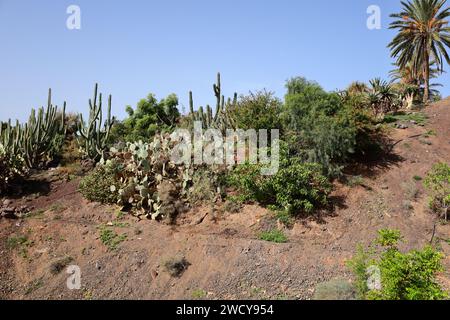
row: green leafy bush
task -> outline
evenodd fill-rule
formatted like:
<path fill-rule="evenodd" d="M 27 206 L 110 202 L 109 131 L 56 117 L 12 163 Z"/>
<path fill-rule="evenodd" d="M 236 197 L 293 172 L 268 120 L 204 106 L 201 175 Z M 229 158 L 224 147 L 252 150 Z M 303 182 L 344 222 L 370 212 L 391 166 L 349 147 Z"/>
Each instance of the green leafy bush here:
<path fill-rule="evenodd" d="M 350 159 L 356 155 L 365 153 L 374 149 L 375 121 L 369 111 L 363 107 L 365 102 L 361 95 L 352 96 L 326 92 L 317 83 L 309 81 L 303 78 L 295 78 L 288 81 L 287 86 L 288 92 L 285 98 L 285 105 L 282 115 L 285 132 L 285 139 L 293 152 L 305 161 L 318 163 L 322 165 L 325 174 L 332 176 L 338 176 Z"/>
<path fill-rule="evenodd" d="M 118 234 L 114 231 L 112 229 L 108 228 L 102 226 L 99 231 L 100 232 L 99 236 L 101 241 L 104 245 L 108 247 L 108 249 L 112 251 L 117 249 L 120 244 L 127 239 L 127 234 Z"/>
<path fill-rule="evenodd" d="M 287 237 L 283 232 L 283 231 L 277 229 L 273 229 L 273 230 L 263 232 L 259 235 L 259 239 L 265 241 L 277 243 L 284 243 L 288 242 L 288 238 Z"/>
<path fill-rule="evenodd" d="M 275 205 L 293 215 L 301 213 L 310 213 L 316 208 L 326 205 L 328 200 L 328 196 L 331 191 L 331 185 L 328 180 L 322 173 L 322 169 L 320 165 L 313 163 L 304 163 L 298 158 L 289 158 L 286 152 L 286 147 L 284 146 L 281 151 L 280 167 L 277 173 L 272 176 L 267 176 L 261 175 L 261 165 L 246 164 L 238 166 L 231 172 L 228 178 L 230 185 L 237 188 L 243 201 L 256 201 L 265 205 Z"/>
<path fill-rule="evenodd" d="M 161 132 L 170 131 L 176 124 L 180 116 L 180 114 L 177 108 L 178 104 L 178 99 L 176 95 L 172 94 L 158 102 L 154 94 L 149 94 L 146 99 L 141 99 L 134 110 L 131 106 L 127 106 L 126 110 L 128 114 L 127 118 L 121 122 L 117 122 L 113 127 L 110 140 L 114 142 L 121 141 L 133 142 L 141 140 L 145 142 L 151 141 L 157 132 Z"/>
<path fill-rule="evenodd" d="M 349 261 L 349 265 L 356 277 L 356 287 L 360 298 L 375 300 L 438 300 L 447 298 L 447 293 L 444 292 L 436 281 L 436 274 L 444 270 L 441 263 L 443 255 L 431 247 L 428 246 L 421 250 L 413 250 L 406 253 L 401 253 L 396 244 L 402 239 L 400 232 L 396 230 L 380 230 L 378 238 L 369 250 L 364 250 L 362 246 L 358 246 L 358 251 L 352 260 Z M 381 288 L 369 288 L 368 284 L 369 276 L 369 267 L 375 268 L 380 271 L 380 280 Z"/>
<path fill-rule="evenodd" d="M 368 291 L 369 291 L 368 284 L 368 267 L 374 262 L 370 259 L 372 252 L 371 250 L 366 251 L 362 245 L 358 245 L 355 255 L 353 256 L 351 260 L 347 261 L 348 268 L 353 272 L 355 280 L 354 284 L 358 299 L 365 299 Z"/>
<path fill-rule="evenodd" d="M 263 129 L 282 129 L 282 124 L 280 118 L 280 114 L 282 111 L 282 103 L 279 99 L 275 97 L 273 92 L 269 92 L 264 90 L 265 91 L 258 91 L 255 93 L 250 92 L 249 94 L 240 96 L 236 105 L 231 108 L 230 112 L 235 124 L 236 128 L 245 130 L 252 129 L 258 130 Z"/>
<path fill-rule="evenodd" d="M 428 174 L 425 180 L 425 186 L 429 189 L 431 193 L 431 197 L 430 206 L 434 211 L 439 212 L 445 211 L 443 212 L 447 219 L 447 213 L 450 206 L 450 166 L 445 163 L 439 163 L 434 165 L 432 169 Z"/>
<path fill-rule="evenodd" d="M 320 166 L 313 163 L 302 163 L 294 158 L 290 163 L 280 169 L 276 175 L 270 181 L 275 194 L 276 203 L 290 213 L 295 214 L 299 211 L 310 213 L 316 208 L 325 205 L 327 202 L 331 187 L 327 178 L 322 175 Z"/>
<path fill-rule="evenodd" d="M 105 165 L 97 165 L 97 167 L 81 180 L 79 186 L 79 190 L 84 197 L 89 200 L 106 204 L 116 204 L 119 200 L 118 192 L 113 192 L 119 187 L 120 183 L 117 179 L 117 175 L 120 170 L 120 168 L 116 162 L 112 161 Z"/>

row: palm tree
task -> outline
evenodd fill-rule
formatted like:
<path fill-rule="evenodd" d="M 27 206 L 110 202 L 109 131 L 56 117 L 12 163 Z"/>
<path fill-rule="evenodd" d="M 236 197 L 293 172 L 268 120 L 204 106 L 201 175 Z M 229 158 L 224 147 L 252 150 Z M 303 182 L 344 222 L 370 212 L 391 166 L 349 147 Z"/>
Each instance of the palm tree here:
<path fill-rule="evenodd" d="M 419 73 L 415 72 L 412 66 L 412 63 L 408 63 L 404 68 L 401 68 L 395 64 L 394 64 L 397 68 L 389 72 L 391 78 L 393 82 L 397 81 L 395 89 L 400 93 L 401 97 L 406 92 L 408 96 L 413 94 L 413 99 L 417 102 L 419 98 L 423 100 L 424 90 L 423 86 L 425 82 L 424 78 L 423 73 Z M 439 71 L 439 67 L 436 67 L 436 61 L 431 61 L 429 68 L 429 80 L 434 79 L 441 75 L 443 71 Z M 429 86 L 429 98 L 434 98 L 440 95 L 439 91 L 433 88 L 442 87 L 442 85 L 438 83 L 430 83 Z"/>
<path fill-rule="evenodd" d="M 424 77 L 423 73 L 417 73 L 414 69 L 411 62 L 402 68 L 396 64 L 392 64 L 397 68 L 390 71 L 389 74 L 392 81 L 398 81 L 402 83 L 409 84 L 413 84 L 419 86 L 423 85 L 425 81 L 424 82 Z M 429 68 L 429 76 L 430 80 L 433 79 L 438 78 L 438 76 L 442 74 L 443 71 L 439 70 L 439 68 L 435 66 L 437 62 L 431 61 Z"/>
<path fill-rule="evenodd" d="M 397 66 L 397 64 L 393 65 L 396 66 L 396 69 L 393 69 L 389 74 L 392 80 L 393 81 L 397 81 L 404 84 L 413 84 L 420 85 L 420 84 L 423 77 L 421 74 L 420 76 L 415 73 L 411 63 L 408 63 L 407 65 L 402 68 L 402 67 Z"/>
<path fill-rule="evenodd" d="M 392 111 L 396 108 L 395 104 L 396 94 L 393 89 L 392 84 L 380 78 L 376 78 L 369 81 L 370 86 L 368 89 L 368 98 L 369 104 L 373 110 L 376 115 L 382 115 L 390 111 Z"/>
<path fill-rule="evenodd" d="M 397 64 L 401 69 L 406 68 L 410 63 L 415 75 L 423 74 L 424 86 L 424 103 L 428 103 L 430 88 L 430 65 L 432 61 L 435 61 L 439 71 L 443 71 L 444 63 L 444 59 L 450 65 L 450 58 L 446 50 L 446 47 L 450 48 L 450 28 L 446 19 L 450 16 L 450 7 L 443 8 L 447 0 L 409 0 L 408 2 L 402 1 L 403 11 L 399 13 L 390 16 L 397 19 L 390 24 L 390 29 L 399 29 L 399 33 L 388 46 L 391 50 L 391 56 L 397 59 Z"/>

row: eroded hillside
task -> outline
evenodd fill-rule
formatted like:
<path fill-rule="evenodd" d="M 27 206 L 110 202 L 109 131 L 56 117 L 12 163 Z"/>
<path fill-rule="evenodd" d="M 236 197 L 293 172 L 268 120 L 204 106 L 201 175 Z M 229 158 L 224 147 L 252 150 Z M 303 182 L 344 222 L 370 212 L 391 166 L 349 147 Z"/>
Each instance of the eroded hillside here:
<path fill-rule="evenodd" d="M 237 213 L 228 213 L 220 208 L 200 207 L 183 214 L 172 226 L 149 220 L 141 220 L 118 213 L 120 208 L 90 203 L 77 192 L 79 180 L 67 181 L 61 180 L 57 169 L 33 176 L 36 192 L 22 197 L 5 199 L 2 209 L 15 208 L 32 209 L 25 219 L 0 219 L 0 298 L 13 299 L 49 298 L 54 299 L 190 299 L 198 298 L 221 299 L 271 298 L 276 299 L 308 299 L 312 297 L 317 284 L 333 279 L 353 279 L 344 262 L 352 256 L 358 243 L 368 243 L 380 228 L 398 228 L 406 238 L 402 248 L 419 248 L 433 240 L 445 254 L 444 264 L 447 271 L 440 276 L 443 286 L 450 290 L 450 226 L 439 222 L 436 216 L 429 211 L 427 196 L 422 181 L 413 177 L 424 177 L 434 163 L 441 161 L 450 162 L 450 98 L 433 105 L 425 111 L 429 118 L 424 127 L 411 122 L 404 124 L 405 129 L 391 129 L 392 151 L 389 157 L 354 169 L 353 175 L 361 177 L 349 184 L 337 184 L 333 195 L 334 209 L 304 220 L 298 220 L 292 228 L 287 228 L 278 223 L 270 211 L 255 205 L 247 205 Z M 67 290 L 65 267 L 70 264 L 80 266 L 82 273 L 82 290 Z M 278 244 L 258 240 L 259 231 L 275 227 L 284 228 L 288 243 Z M 186 258 L 185 270 L 177 277 L 170 276 L 165 267 L 165 260 L 182 255 Z"/>

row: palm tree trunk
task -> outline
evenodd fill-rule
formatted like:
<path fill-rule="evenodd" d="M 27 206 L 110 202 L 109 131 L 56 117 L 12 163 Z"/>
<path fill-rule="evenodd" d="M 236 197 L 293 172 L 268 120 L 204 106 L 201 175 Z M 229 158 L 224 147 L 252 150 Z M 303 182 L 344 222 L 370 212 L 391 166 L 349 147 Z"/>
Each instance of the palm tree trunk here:
<path fill-rule="evenodd" d="M 429 87 L 430 79 L 430 68 L 429 55 L 427 52 L 425 59 L 424 82 L 425 80 L 424 87 L 424 92 L 423 103 L 426 105 L 428 103 L 429 99 L 429 91 L 430 85 Z"/>

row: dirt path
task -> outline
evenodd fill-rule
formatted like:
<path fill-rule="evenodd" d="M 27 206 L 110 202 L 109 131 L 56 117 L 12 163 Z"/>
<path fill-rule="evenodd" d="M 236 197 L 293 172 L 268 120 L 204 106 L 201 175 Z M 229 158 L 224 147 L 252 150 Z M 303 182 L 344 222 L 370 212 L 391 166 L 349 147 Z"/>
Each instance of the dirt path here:
<path fill-rule="evenodd" d="M 26 203 L 34 208 L 35 215 L 24 220 L 0 220 L 0 299 L 178 299 L 204 298 L 213 299 L 310 299 L 318 283 L 335 278 L 351 279 L 344 262 L 353 254 L 357 243 L 367 243 L 375 236 L 378 229 L 387 227 L 400 229 L 405 237 L 408 248 L 420 247 L 430 242 L 436 219 L 427 209 L 427 197 L 420 181 L 414 181 L 413 176 L 424 177 L 433 164 L 439 161 L 450 162 L 450 98 L 429 108 L 426 112 L 430 118 L 425 127 L 412 125 L 406 130 L 393 129 L 391 137 L 397 143 L 393 150 L 395 158 L 366 170 L 359 185 L 352 187 L 340 185 L 334 195 L 336 199 L 344 199 L 333 215 L 323 216 L 321 223 L 314 219 L 297 222 L 293 229 L 286 231 L 290 242 L 285 244 L 274 244 L 257 240 L 257 235 L 269 212 L 257 206 L 247 206 L 240 213 L 220 215 L 213 219 L 210 213 L 199 226 L 194 223 L 210 209 L 202 208 L 188 214 L 181 225 L 170 226 L 150 221 L 138 221 L 131 217 L 117 217 L 118 208 L 89 203 L 76 192 L 77 181 L 66 183 L 52 183 L 50 192 Z M 63 262 L 80 266 L 82 273 L 82 290 L 68 290 L 66 286 L 67 273 L 54 269 Z M 170 277 L 164 269 L 164 261 L 178 255 L 184 255 L 190 265 L 179 278 Z M 126 240 L 118 244 L 116 250 L 109 250 L 100 240 L 101 226 L 111 228 L 118 236 L 126 234 Z M 444 241 L 438 241 L 446 257 L 444 263 L 447 271 L 441 278 L 444 285 L 450 290 L 450 245 Z M 450 239 L 450 226 L 437 223 L 435 239 Z M 15 203 L 21 204 L 26 199 L 15 199 Z M 424 133 L 437 133 L 425 138 Z"/>

